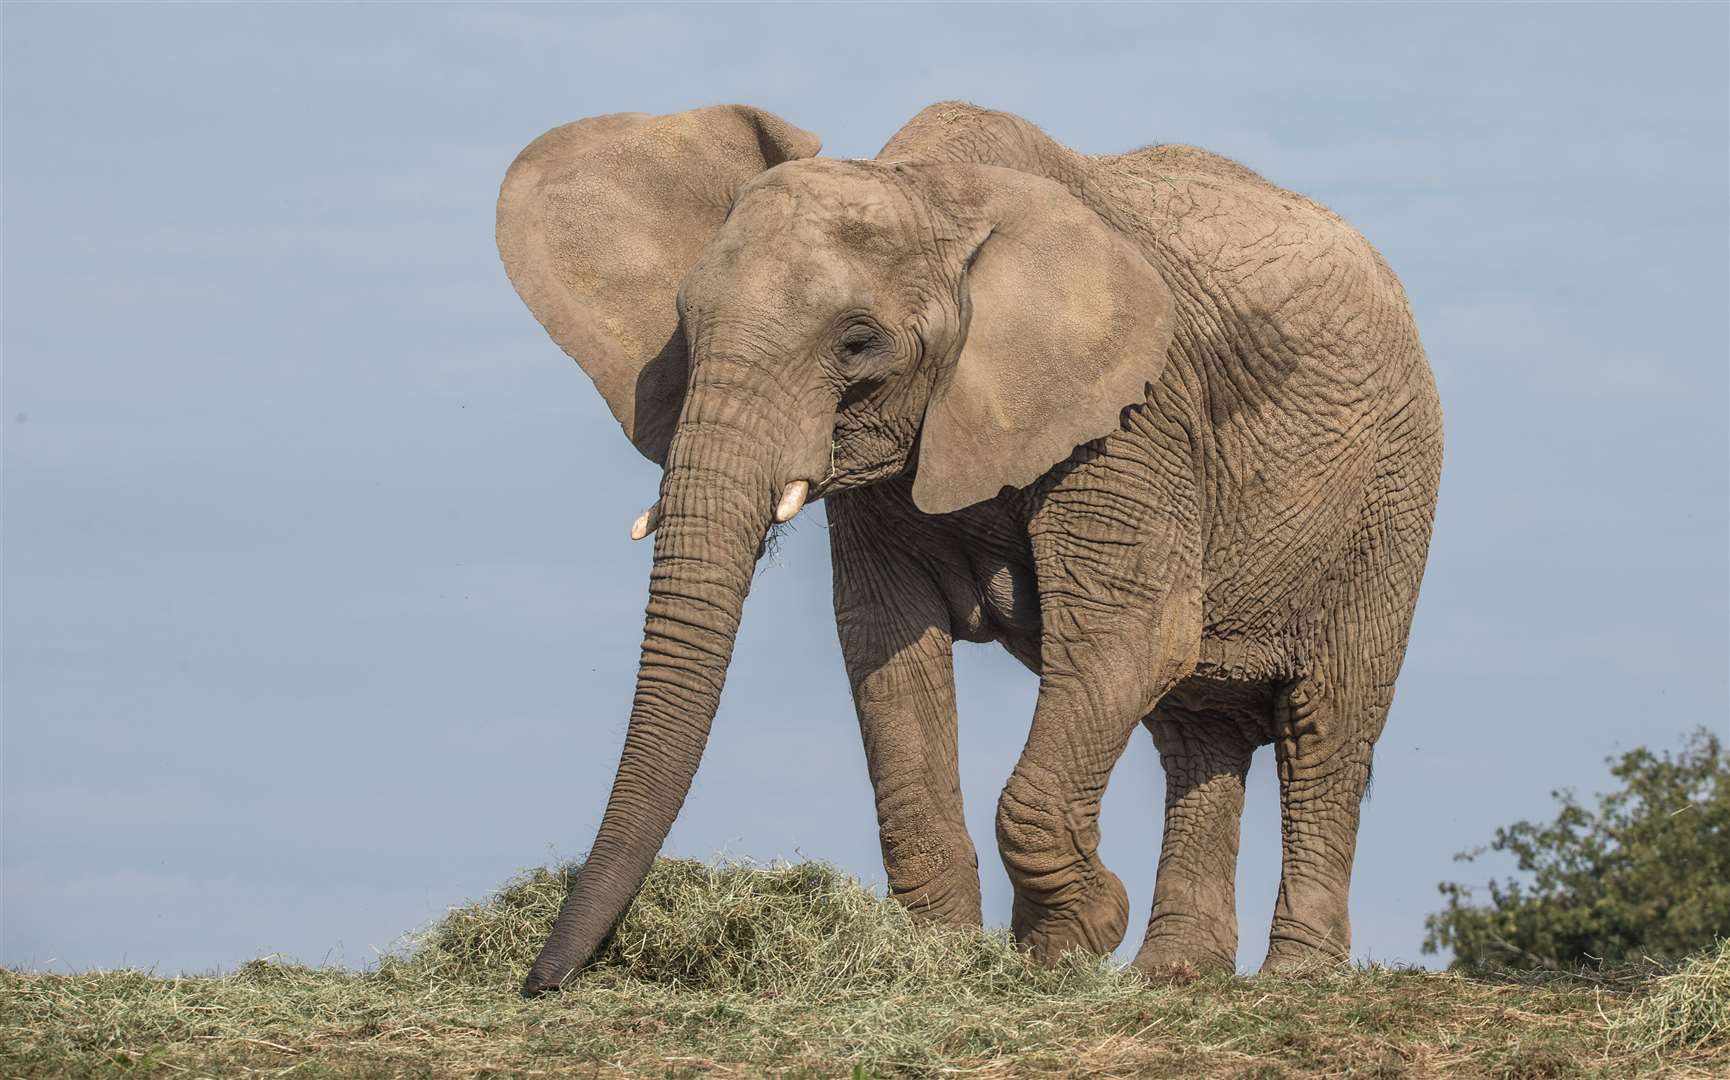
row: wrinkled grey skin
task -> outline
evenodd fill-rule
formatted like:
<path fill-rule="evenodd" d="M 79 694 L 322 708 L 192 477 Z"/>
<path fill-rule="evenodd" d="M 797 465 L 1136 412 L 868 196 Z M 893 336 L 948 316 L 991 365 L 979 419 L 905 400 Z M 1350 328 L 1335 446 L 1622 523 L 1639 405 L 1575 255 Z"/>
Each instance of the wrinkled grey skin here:
<path fill-rule="evenodd" d="M 1426 556 L 1441 461 L 1442 420 L 1436 393 L 1400 284 L 1369 244 L 1333 214 L 1225 159 L 1180 145 L 1094 158 L 1069 151 L 1016 117 L 948 102 L 922 111 L 871 162 L 816 159 L 817 138 L 759 110 L 729 105 L 663 117 L 621 113 L 554 129 L 522 153 L 501 189 L 498 244 L 514 284 L 554 339 L 585 367 L 638 449 L 665 466 L 637 691 L 619 769 L 594 846 L 523 989 L 547 991 L 588 960 L 633 897 L 679 810 L 705 746 L 755 562 L 778 501 L 796 480 L 828 502 L 837 624 L 870 766 L 890 890 L 918 915 L 949 924 L 981 922 L 977 857 L 962 820 L 951 643 L 998 641 L 1041 678 L 1030 736 L 997 806 L 997 843 L 1015 891 L 1012 930 L 1040 958 L 1118 946 L 1129 921 L 1125 889 L 1098 857 L 1100 795 L 1136 725 L 1153 733 L 1168 785 L 1152 919 L 1135 965 L 1148 973 L 1233 965 L 1236 947 L 1234 876 L 1245 773 L 1257 745 L 1275 745 L 1282 800 L 1283 872 L 1264 971 L 1348 953 L 1347 897 L 1361 800 L 1401 663 Z"/>

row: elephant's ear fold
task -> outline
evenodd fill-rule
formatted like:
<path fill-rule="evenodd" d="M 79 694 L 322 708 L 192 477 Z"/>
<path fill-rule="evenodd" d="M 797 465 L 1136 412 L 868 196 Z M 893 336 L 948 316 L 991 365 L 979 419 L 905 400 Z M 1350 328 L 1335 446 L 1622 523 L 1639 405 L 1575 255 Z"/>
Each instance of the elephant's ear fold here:
<path fill-rule="evenodd" d="M 676 308 L 676 290 L 730 210 L 734 192 L 759 173 L 783 161 L 814 156 L 821 140 L 765 111 L 738 105 L 723 105 L 663 116 L 627 113 L 594 117 L 553 129 L 532 142 L 515 160 L 502 183 L 497 210 L 497 245 L 511 283 L 550 336 L 588 374 L 633 443 L 645 456 L 663 464 L 685 391 L 688 360 Z"/>
<path fill-rule="evenodd" d="M 966 328 L 954 367 L 939 383 L 924 416 L 913 493 L 915 504 L 926 513 L 950 512 L 1033 482 L 1080 446 L 1118 429 L 1124 408 L 1145 402 L 1148 385 L 1158 380 L 1172 336 L 1173 300 L 1164 280 L 1133 243 L 1055 181 L 990 166 L 940 166 L 947 173 L 942 186 L 966 214 L 978 213 L 978 242 L 962 275 Z"/>

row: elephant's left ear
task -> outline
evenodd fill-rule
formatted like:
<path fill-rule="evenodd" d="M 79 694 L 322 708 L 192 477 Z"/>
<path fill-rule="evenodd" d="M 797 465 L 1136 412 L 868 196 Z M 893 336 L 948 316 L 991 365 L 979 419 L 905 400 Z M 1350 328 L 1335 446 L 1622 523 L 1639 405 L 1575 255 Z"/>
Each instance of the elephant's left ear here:
<path fill-rule="evenodd" d="M 943 166 L 942 187 L 977 227 L 979 238 L 962 277 L 966 326 L 955 366 L 939 384 L 925 413 L 913 491 L 914 503 L 926 513 L 947 513 L 996 496 L 1002 489 L 1027 486 L 1086 443 L 1118 430 L 1124 408 L 1145 402 L 1148 385 L 1158 380 L 1172 336 L 1173 300 L 1167 284 L 1134 243 L 1054 181 L 994 166 Z"/>

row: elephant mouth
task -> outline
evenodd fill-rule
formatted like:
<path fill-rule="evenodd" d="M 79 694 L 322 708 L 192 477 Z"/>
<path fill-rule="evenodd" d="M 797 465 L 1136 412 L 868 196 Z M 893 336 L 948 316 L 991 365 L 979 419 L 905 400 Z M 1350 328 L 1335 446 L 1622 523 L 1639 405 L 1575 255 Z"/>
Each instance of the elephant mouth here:
<path fill-rule="evenodd" d="M 914 465 L 914 456 L 909 447 L 916 445 L 918 431 L 845 429 L 839 426 L 832 440 L 827 475 L 812 484 L 810 498 L 814 500 L 831 493 L 894 479 L 908 471 Z"/>

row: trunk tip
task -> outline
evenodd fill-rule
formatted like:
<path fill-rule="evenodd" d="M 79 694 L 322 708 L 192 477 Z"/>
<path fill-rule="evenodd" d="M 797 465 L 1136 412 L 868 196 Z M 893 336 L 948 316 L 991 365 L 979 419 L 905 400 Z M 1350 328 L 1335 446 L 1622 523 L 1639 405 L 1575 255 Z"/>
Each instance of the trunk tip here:
<path fill-rule="evenodd" d="M 542 972 L 538 967 L 530 970 L 521 988 L 521 995 L 527 999 L 535 999 L 560 989 L 563 981 L 562 977 L 550 977 L 548 973 Z"/>
<path fill-rule="evenodd" d="M 560 990 L 564 981 L 576 970 L 578 964 L 565 962 L 556 955 L 548 956 L 550 949 L 544 948 L 531 967 L 521 987 L 521 996 L 531 999 Z"/>

